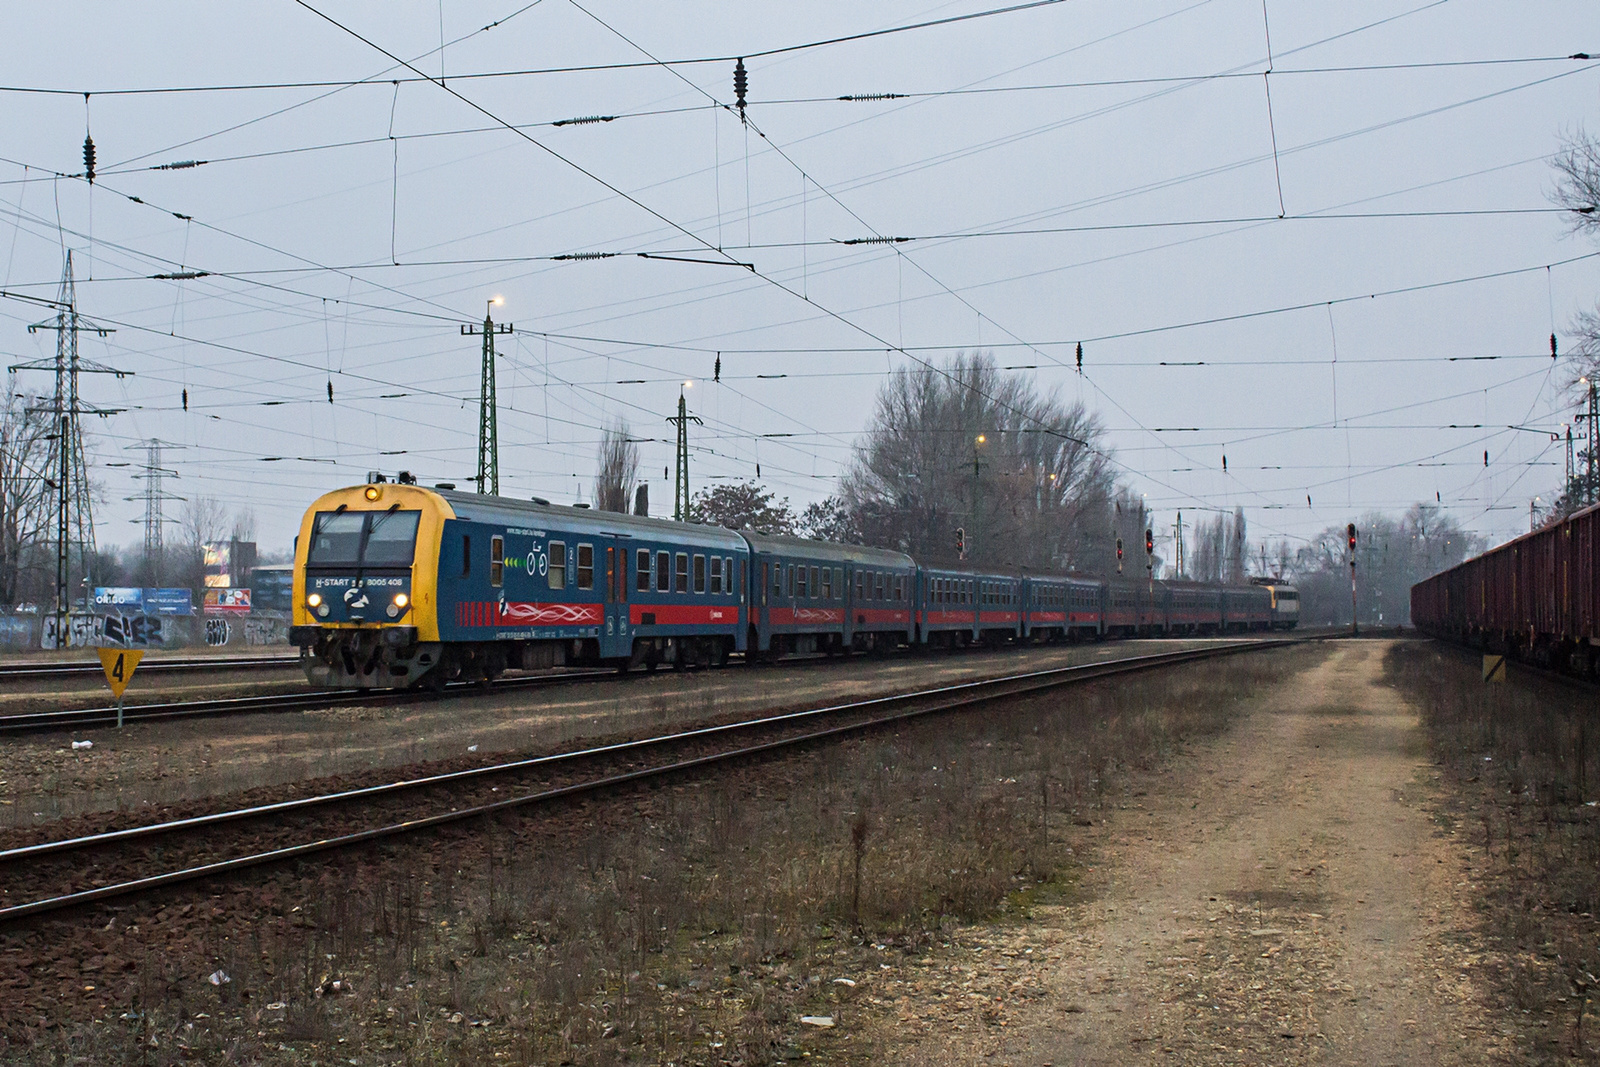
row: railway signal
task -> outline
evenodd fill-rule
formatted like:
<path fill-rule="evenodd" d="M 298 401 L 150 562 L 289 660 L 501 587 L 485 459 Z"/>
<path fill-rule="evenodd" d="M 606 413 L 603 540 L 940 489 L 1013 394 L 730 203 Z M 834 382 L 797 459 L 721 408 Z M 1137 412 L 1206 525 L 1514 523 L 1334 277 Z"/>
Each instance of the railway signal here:
<path fill-rule="evenodd" d="M 1357 609 L 1356 560 L 1357 533 L 1355 523 L 1347 523 L 1347 537 L 1349 549 L 1349 562 L 1351 577 L 1352 603 L 1352 637 L 1358 633 Z"/>
<path fill-rule="evenodd" d="M 959 559 L 965 560 L 966 556 L 966 533 L 964 527 L 958 527 L 955 532 L 955 544 Z"/>
<path fill-rule="evenodd" d="M 1122 537 L 1116 538 L 1116 548 L 1117 570 L 1120 575 L 1122 572 L 1123 558 L 1124 551 Z"/>

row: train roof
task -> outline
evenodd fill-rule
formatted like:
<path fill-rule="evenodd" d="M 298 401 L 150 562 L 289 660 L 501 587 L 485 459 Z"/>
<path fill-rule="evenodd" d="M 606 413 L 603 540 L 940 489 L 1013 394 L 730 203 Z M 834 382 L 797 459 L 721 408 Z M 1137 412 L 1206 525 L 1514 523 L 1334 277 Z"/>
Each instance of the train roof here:
<path fill-rule="evenodd" d="M 580 507 L 459 491 L 429 489 L 448 502 L 458 519 L 516 524 L 548 525 L 562 530 L 672 541 L 693 546 L 732 551 L 745 549 L 744 541 L 739 534 L 720 527 L 680 522 Z"/>
<path fill-rule="evenodd" d="M 850 562 L 860 565 L 902 568 L 915 568 L 916 564 L 912 557 L 901 552 L 873 547 L 812 540 L 784 535 L 764 534 L 742 530 L 741 535 L 755 551 L 783 555 L 806 555 Z"/>

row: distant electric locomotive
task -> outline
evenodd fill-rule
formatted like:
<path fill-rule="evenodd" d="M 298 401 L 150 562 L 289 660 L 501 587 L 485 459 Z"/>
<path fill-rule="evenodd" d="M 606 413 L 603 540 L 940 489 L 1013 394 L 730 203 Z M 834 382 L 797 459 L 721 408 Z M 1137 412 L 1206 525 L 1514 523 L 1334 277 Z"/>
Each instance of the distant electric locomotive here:
<path fill-rule="evenodd" d="M 798 653 L 880 650 L 922 645 L 1012 644 L 1127 633 L 1216 632 L 1284 626 L 1268 588 L 1219 588 L 1157 581 L 1113 584 L 1071 576 L 920 566 L 905 553 L 729 530 L 560 505 L 415 486 L 403 474 L 401 484 L 379 481 L 326 494 L 306 512 L 296 544 L 293 643 L 298 644 L 309 680 L 330 687 L 396 687 L 490 680 L 506 670 L 575 665 L 636 667 L 721 665 L 735 651 L 752 660 Z"/>

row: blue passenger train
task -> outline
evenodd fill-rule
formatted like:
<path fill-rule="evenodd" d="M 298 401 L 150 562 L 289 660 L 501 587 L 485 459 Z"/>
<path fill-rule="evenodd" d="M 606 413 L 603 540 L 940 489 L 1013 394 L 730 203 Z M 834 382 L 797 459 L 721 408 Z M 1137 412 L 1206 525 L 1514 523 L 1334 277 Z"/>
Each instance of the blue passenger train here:
<path fill-rule="evenodd" d="M 300 646 L 308 679 L 321 686 L 373 688 L 490 680 L 506 670 L 606 664 L 620 669 L 722 665 L 734 653 L 753 661 L 797 654 L 1033 643 L 1113 636 L 1292 628 L 1287 587 L 1217 587 L 1178 582 L 1110 582 L 1069 575 L 920 565 L 905 553 L 713 527 L 415 485 L 402 475 L 402 482 L 375 481 L 325 494 L 306 511 L 296 543 L 292 642 Z"/>

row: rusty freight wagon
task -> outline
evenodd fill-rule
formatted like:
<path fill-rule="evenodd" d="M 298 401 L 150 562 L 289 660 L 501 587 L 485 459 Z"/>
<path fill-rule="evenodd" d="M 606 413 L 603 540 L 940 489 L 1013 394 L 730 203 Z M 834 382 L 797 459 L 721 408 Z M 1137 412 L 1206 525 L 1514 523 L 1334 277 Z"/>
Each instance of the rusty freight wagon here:
<path fill-rule="evenodd" d="M 1592 507 L 1561 521 L 1518 538 L 1415 585 L 1411 593 L 1411 621 L 1420 630 L 1439 637 L 1551 667 L 1594 676 L 1600 669 L 1600 593 L 1595 581 L 1600 565 L 1600 507 Z"/>

